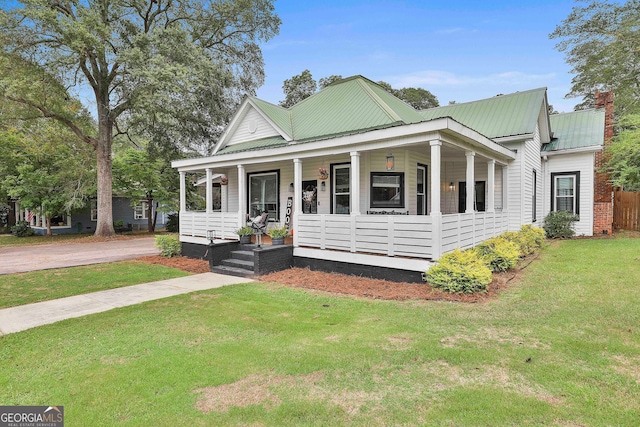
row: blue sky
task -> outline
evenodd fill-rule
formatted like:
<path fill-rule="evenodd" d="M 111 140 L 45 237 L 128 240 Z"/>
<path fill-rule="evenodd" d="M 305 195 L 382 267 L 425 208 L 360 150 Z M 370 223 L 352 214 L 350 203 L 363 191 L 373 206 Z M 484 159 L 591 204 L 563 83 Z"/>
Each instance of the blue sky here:
<path fill-rule="evenodd" d="M 346 77 L 359 74 L 376 81 L 383 80 L 395 87 L 422 87 L 436 95 L 442 106 L 451 101 L 462 102 L 547 86 L 549 101 L 559 111 L 571 111 L 580 99 L 563 99 L 570 89 L 572 76 L 563 54 L 554 49 L 557 40 L 550 40 L 548 36 L 569 14 L 575 3 L 571 0 L 539 0 L 532 2 L 497 0 L 491 1 L 349 1 L 333 1 L 275 0 L 276 12 L 282 20 L 280 34 L 262 46 L 265 63 L 266 82 L 257 92 L 259 98 L 275 103 L 284 98 L 282 86 L 284 80 L 308 68 L 316 80 L 334 74 Z"/>

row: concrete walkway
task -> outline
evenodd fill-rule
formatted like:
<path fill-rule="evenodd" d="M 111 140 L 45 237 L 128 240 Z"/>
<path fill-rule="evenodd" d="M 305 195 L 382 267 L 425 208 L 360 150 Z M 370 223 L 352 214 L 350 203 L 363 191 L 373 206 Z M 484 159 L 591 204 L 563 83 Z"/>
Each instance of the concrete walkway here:
<path fill-rule="evenodd" d="M 101 242 L 93 242 L 71 243 L 63 242 L 39 245 L 0 247 L 0 275 L 39 270 L 69 267 L 126 260 L 151 255 L 157 255 L 161 252 L 155 247 L 155 237 L 145 237 Z"/>
<path fill-rule="evenodd" d="M 107 311 L 112 309 L 197 291 L 218 288 L 227 285 L 252 282 L 254 280 L 211 273 L 201 274 L 102 291 L 4 309 L 0 309 L 0 335 L 13 333 L 39 326 L 53 323 L 66 319 L 80 317 L 85 315 Z"/>

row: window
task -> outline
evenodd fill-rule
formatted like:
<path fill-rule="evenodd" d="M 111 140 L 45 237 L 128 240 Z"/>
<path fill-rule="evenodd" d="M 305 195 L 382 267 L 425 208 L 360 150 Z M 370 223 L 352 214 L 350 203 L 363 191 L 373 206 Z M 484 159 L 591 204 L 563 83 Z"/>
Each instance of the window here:
<path fill-rule="evenodd" d="M 486 181 L 475 181 L 475 191 L 474 210 L 478 212 L 482 212 L 486 210 L 485 199 Z M 463 214 L 466 210 L 466 182 L 459 182 L 459 212 Z"/>
<path fill-rule="evenodd" d="M 333 195 L 332 199 L 333 213 L 340 214 L 350 214 L 350 164 L 343 164 L 341 165 L 332 165 L 333 170 L 332 179 Z"/>
<path fill-rule="evenodd" d="M 50 218 L 50 222 L 51 226 L 67 226 L 68 222 L 68 216 L 64 214 L 60 215 Z M 44 219 L 43 222 L 44 224 Z"/>
<path fill-rule="evenodd" d="M 417 169 L 417 187 L 416 191 L 417 197 L 417 215 L 427 215 L 426 202 L 426 197 L 427 175 L 426 177 L 427 170 L 427 166 L 418 164 Z"/>
<path fill-rule="evenodd" d="M 532 183 L 533 187 L 532 192 L 532 222 L 536 222 L 537 220 L 537 171 L 533 168 Z"/>
<path fill-rule="evenodd" d="M 552 210 L 556 211 L 565 210 L 579 215 L 579 190 L 580 172 L 569 172 L 565 173 L 551 173 L 552 189 Z"/>
<path fill-rule="evenodd" d="M 371 208 L 404 208 L 404 173 L 388 172 L 371 172 Z"/>
<path fill-rule="evenodd" d="M 276 221 L 279 217 L 279 171 L 268 171 L 270 172 L 253 173 L 248 175 L 248 201 L 249 215 L 253 218 L 260 215 L 264 211 L 268 211 L 270 221 Z"/>
<path fill-rule="evenodd" d="M 148 205 L 147 201 L 140 201 L 140 204 L 135 205 L 134 210 L 134 218 L 135 220 L 148 219 L 148 214 L 147 216 L 148 209 Z"/>
<path fill-rule="evenodd" d="M 92 199 L 90 202 L 90 213 L 91 221 L 97 221 L 97 211 L 98 213 L 97 205 L 97 201 L 96 199 Z"/>
<path fill-rule="evenodd" d="M 212 183 L 212 207 L 213 211 L 221 211 L 221 183 Z"/>

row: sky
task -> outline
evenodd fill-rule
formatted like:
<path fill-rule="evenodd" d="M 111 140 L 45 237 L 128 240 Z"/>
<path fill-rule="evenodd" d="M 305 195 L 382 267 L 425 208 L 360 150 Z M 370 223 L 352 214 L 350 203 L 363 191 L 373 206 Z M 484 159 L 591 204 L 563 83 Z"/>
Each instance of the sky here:
<path fill-rule="evenodd" d="M 404 87 L 420 87 L 428 90 L 438 98 L 440 105 L 447 105 L 450 101 L 465 102 L 547 86 L 549 103 L 559 112 L 569 112 L 580 102 L 580 98 L 564 99 L 570 90 L 572 75 L 563 54 L 554 48 L 558 41 L 549 39 L 549 35 L 569 14 L 575 3 L 571 0 L 539 0 L 528 2 L 518 0 L 424 1 L 332 0 L 315 1 L 297 0 L 275 0 L 275 9 L 282 21 L 279 35 L 262 45 L 265 67 L 265 84 L 256 92 L 259 98 L 276 104 L 283 99 L 282 85 L 285 80 L 308 68 L 316 80 L 332 75 L 352 76 L 362 75 L 374 81 L 386 81 L 397 89 Z"/>

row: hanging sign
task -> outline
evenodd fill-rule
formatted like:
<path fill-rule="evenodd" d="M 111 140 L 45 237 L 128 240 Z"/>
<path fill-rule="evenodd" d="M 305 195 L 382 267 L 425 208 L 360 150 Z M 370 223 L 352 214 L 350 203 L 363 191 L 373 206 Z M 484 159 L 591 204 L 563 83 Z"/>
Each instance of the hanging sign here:
<path fill-rule="evenodd" d="M 293 201 L 293 197 L 289 195 L 287 202 L 286 208 L 285 225 L 287 231 L 290 231 L 291 227 L 291 218 Z"/>

